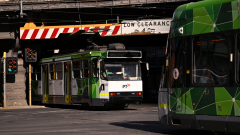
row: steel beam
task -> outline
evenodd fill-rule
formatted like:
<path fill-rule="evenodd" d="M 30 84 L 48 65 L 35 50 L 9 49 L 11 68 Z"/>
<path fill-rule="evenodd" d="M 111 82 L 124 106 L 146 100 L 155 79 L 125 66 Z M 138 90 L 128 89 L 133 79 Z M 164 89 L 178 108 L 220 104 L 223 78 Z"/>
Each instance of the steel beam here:
<path fill-rule="evenodd" d="M 187 0 L 114 0 L 110 1 L 90 1 L 80 2 L 82 1 L 76 2 L 65 2 L 63 3 L 62 1 L 58 2 L 52 1 L 48 3 L 27 2 L 23 2 L 22 8 L 24 9 L 22 10 L 32 10 L 51 9 L 58 9 L 77 8 L 92 8 L 107 7 L 124 6 L 128 6 L 142 4 L 148 4 L 161 3 L 176 2 L 189 1 Z M 4 2 L 4 3 L 0 1 L 0 11 L 18 11 L 20 10 L 19 1 L 18 3 L 14 2 Z"/>

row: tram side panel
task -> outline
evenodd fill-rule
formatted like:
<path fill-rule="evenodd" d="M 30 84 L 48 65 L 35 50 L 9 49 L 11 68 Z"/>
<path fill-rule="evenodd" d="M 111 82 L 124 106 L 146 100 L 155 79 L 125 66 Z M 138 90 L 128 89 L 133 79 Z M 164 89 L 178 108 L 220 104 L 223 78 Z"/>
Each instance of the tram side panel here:
<path fill-rule="evenodd" d="M 99 98 L 103 100 L 104 101 L 109 101 L 109 95 L 110 97 L 109 92 L 108 81 L 104 80 L 101 79 L 100 82 L 101 85 L 97 86 L 99 87 L 99 94 L 100 92 Z"/>
<path fill-rule="evenodd" d="M 63 71 L 62 73 L 63 66 L 62 62 L 55 63 L 51 64 L 50 65 L 50 71 L 49 76 L 50 74 L 49 81 L 49 103 L 56 104 L 63 104 L 64 102 L 64 86 L 63 75 Z"/>
<path fill-rule="evenodd" d="M 84 79 L 74 78 L 72 80 L 72 99 L 73 103 L 89 103 L 90 97 L 89 99 L 88 88 L 88 79 Z"/>
<path fill-rule="evenodd" d="M 158 94 L 158 113 L 159 121 L 164 124 L 167 124 L 168 106 L 167 104 L 168 102 L 168 97 L 167 88 L 160 88 Z"/>
<path fill-rule="evenodd" d="M 93 58 L 91 61 L 90 67 L 91 71 L 91 78 L 90 91 L 92 99 L 91 100 L 92 106 L 104 106 L 106 102 L 107 102 L 109 98 L 108 87 L 108 82 L 107 80 L 103 80 L 101 79 L 100 70 L 100 61 L 102 61 L 103 60 L 98 60 L 98 58 Z"/>
<path fill-rule="evenodd" d="M 89 90 L 89 80 L 90 76 L 89 71 L 89 58 L 81 58 L 81 61 L 80 59 L 76 59 L 72 61 L 73 65 L 72 74 L 71 89 L 72 99 L 72 103 L 86 103 L 90 105 L 91 105 L 90 98 L 91 100 L 91 96 Z M 83 59 L 85 60 L 82 60 Z"/>
<path fill-rule="evenodd" d="M 56 104 L 63 104 L 64 102 L 64 84 L 63 80 L 51 80 L 49 86 L 49 103 Z"/>
<path fill-rule="evenodd" d="M 45 103 L 48 103 L 49 99 L 49 71 L 48 73 L 49 69 L 49 65 L 48 64 L 44 64 L 46 65 L 43 65 L 43 70 L 42 71 L 43 77 L 42 81 L 43 79 L 42 83 L 43 89 L 43 101 L 41 102 Z"/>

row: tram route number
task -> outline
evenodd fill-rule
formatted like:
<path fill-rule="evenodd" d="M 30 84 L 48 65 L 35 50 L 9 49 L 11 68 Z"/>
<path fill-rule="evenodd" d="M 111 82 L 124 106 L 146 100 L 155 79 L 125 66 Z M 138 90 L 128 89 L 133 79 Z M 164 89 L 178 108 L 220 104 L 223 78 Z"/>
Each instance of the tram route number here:
<path fill-rule="evenodd" d="M 173 71 L 173 77 L 176 81 L 178 79 L 179 75 L 179 71 L 176 67 Z"/>

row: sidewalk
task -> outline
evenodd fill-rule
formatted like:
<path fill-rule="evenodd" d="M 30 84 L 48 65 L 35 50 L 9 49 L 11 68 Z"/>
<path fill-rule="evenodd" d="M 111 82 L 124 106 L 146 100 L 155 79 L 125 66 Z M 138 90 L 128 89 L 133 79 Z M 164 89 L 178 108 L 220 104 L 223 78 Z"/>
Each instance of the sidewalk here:
<path fill-rule="evenodd" d="M 9 106 L 5 108 L 4 107 L 0 107 L 0 110 L 15 109 L 27 109 L 40 108 L 47 108 L 45 106 L 33 105 L 31 106 Z"/>

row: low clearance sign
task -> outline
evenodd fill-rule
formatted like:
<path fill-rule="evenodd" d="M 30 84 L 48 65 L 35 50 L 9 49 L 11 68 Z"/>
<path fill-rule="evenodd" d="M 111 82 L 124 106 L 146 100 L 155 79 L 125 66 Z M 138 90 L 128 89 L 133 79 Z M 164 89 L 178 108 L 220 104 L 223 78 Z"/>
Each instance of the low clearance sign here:
<path fill-rule="evenodd" d="M 130 34 L 135 32 L 139 33 L 140 32 L 149 32 L 158 34 L 159 33 L 169 33 L 171 23 L 171 19 L 170 18 L 168 19 L 151 19 L 137 20 L 125 20 L 121 22 L 121 26 L 122 30 L 121 33 L 124 34 Z"/>

